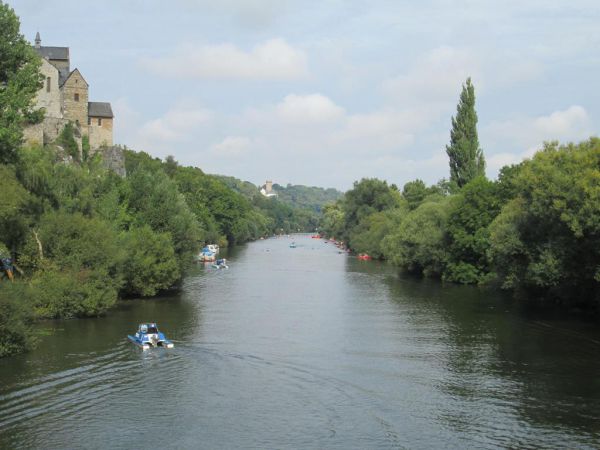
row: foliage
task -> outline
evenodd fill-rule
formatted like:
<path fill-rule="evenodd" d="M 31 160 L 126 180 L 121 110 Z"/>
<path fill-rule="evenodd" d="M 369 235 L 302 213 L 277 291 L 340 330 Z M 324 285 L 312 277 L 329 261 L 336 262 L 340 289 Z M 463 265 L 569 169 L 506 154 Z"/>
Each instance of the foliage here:
<path fill-rule="evenodd" d="M 459 194 L 451 198 L 446 227 L 447 234 L 448 260 L 444 275 L 446 280 L 469 284 L 483 282 L 490 271 L 487 256 L 489 245 L 489 233 L 488 226 L 500 211 L 500 206 L 497 195 L 495 183 L 489 181 L 483 177 L 474 179 L 461 190 Z"/>
<path fill-rule="evenodd" d="M 368 253 L 372 258 L 383 259 L 384 255 L 384 238 L 390 234 L 400 223 L 402 216 L 405 211 L 398 208 L 375 213 L 368 216 L 361 221 L 358 226 L 353 229 L 349 242 L 352 249 L 359 253 Z"/>
<path fill-rule="evenodd" d="M 32 200 L 29 193 L 19 182 L 14 168 L 10 166 L 0 165 L 0 180 L 2 180 L 0 199 L 0 236 L 2 240 L 9 248 L 13 248 L 17 246 L 19 242 L 23 240 L 28 228 L 28 223 L 26 215 Z"/>
<path fill-rule="evenodd" d="M 445 239 L 446 235 L 446 225 L 448 217 L 448 200 L 444 198 L 439 202 L 427 201 L 404 216 L 399 226 L 392 231 L 383 241 L 384 255 L 393 263 L 410 272 L 431 276 L 440 277 L 443 273 L 448 258 Z"/>
<path fill-rule="evenodd" d="M 41 61 L 39 57 L 19 31 L 20 25 L 19 21 L 13 10 L 7 4 L 0 2 L 0 146 L 0 164 L 15 162 L 17 158 L 17 150 L 21 144 L 23 133 L 22 127 L 26 123 L 39 122 L 43 116 L 43 111 L 34 111 L 34 98 L 41 85 L 42 76 L 39 72 Z"/>
<path fill-rule="evenodd" d="M 342 236 L 344 235 L 345 214 L 343 208 L 343 202 L 340 200 L 333 204 L 327 205 L 324 208 L 324 215 L 322 223 L 322 228 L 325 233 L 331 237 Z"/>
<path fill-rule="evenodd" d="M 170 287 L 179 279 L 181 274 L 173 247 L 170 235 L 166 233 L 156 233 L 148 226 L 139 227 L 122 234 L 121 241 L 127 255 L 123 264 L 124 292 L 128 295 L 153 296 L 159 291 Z"/>
<path fill-rule="evenodd" d="M 475 109 L 475 92 L 470 78 L 468 78 L 462 89 L 459 102 L 457 108 L 457 112 L 456 116 L 452 118 L 452 124 L 450 144 L 446 146 L 446 150 L 449 157 L 450 169 L 450 180 L 460 188 L 476 177 L 485 176 L 485 162 L 483 153 L 479 145 L 476 124 L 477 126 L 477 115 Z"/>
<path fill-rule="evenodd" d="M 316 213 L 321 213 L 325 205 L 336 201 L 341 198 L 343 194 L 335 189 L 331 188 L 327 189 L 313 186 L 293 185 L 289 184 L 285 187 L 278 184 L 274 184 L 273 189 L 277 194 L 277 200 L 292 207 L 312 211 Z"/>
<path fill-rule="evenodd" d="M 82 147 L 81 158 L 83 162 L 87 162 L 90 155 L 90 148 L 89 137 L 88 135 L 84 135 L 83 137 L 82 135 Z"/>
<path fill-rule="evenodd" d="M 176 183 L 172 180 L 162 171 L 151 172 L 144 169 L 137 169 L 127 177 L 127 197 L 128 210 L 133 218 L 133 224 L 139 227 L 146 225 L 150 226 L 155 232 L 170 233 L 173 240 L 175 251 L 179 256 L 188 255 L 199 247 L 199 243 L 204 239 L 204 234 L 200 227 L 196 218 L 188 206 L 183 195 L 179 191 Z M 182 262 L 188 258 L 182 258 Z"/>
<path fill-rule="evenodd" d="M 91 270 L 60 270 L 52 269 L 36 272 L 32 277 L 25 291 L 25 299 L 33 305 L 33 312 L 36 318 L 66 318 L 90 316 L 97 316 L 103 314 L 117 302 L 118 291 L 113 282 L 103 273 Z"/>
<path fill-rule="evenodd" d="M 64 127 L 57 139 L 57 144 L 61 146 L 65 151 L 68 155 L 72 157 L 74 161 L 80 161 L 79 147 L 75 138 L 75 128 L 73 124 L 69 121 Z"/>
<path fill-rule="evenodd" d="M 544 296 L 574 303 L 600 306 L 600 139 L 593 138 L 578 145 L 571 144 L 559 147 L 557 143 L 549 143 L 529 161 L 520 164 L 511 177 L 503 177 L 500 184 L 509 183 L 508 189 L 515 193 L 515 198 L 507 203 L 490 227 L 490 247 L 489 254 L 505 288 L 521 288 Z"/>
<path fill-rule="evenodd" d="M 31 321 L 31 317 L 29 305 L 24 301 L 22 293 L 24 285 L 9 283 L 5 283 L 0 288 L 0 358 L 4 357 L 30 349 L 34 343 L 34 339 L 32 333 L 30 325 Z"/>
<path fill-rule="evenodd" d="M 360 221 L 374 213 L 394 208 L 399 206 L 401 202 L 401 197 L 398 191 L 388 186 L 387 182 L 376 179 L 368 179 L 364 178 L 359 182 L 355 182 L 352 190 L 348 191 L 345 195 L 343 203 L 344 215 L 344 229 L 342 237 L 346 239 L 351 235 L 354 229 L 360 222 Z"/>

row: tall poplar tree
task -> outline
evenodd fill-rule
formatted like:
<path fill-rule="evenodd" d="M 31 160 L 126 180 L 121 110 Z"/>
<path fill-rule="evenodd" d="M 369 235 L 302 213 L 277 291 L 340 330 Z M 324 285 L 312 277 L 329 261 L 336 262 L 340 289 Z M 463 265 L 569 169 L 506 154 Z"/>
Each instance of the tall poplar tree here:
<path fill-rule="evenodd" d="M 485 161 L 482 150 L 479 145 L 477 130 L 477 115 L 475 109 L 475 92 L 470 78 L 468 78 L 462 88 L 456 116 L 452 118 L 452 124 L 450 144 L 446 146 L 446 151 L 449 157 L 450 171 L 450 180 L 460 188 L 476 177 L 481 176 L 485 176 Z"/>

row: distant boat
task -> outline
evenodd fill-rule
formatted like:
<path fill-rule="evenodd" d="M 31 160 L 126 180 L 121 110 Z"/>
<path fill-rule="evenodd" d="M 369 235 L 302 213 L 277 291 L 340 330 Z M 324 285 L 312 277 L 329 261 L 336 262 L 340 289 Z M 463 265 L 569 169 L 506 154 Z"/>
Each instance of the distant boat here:
<path fill-rule="evenodd" d="M 373 259 L 372 258 L 370 255 L 369 255 L 365 253 L 361 254 L 360 254 L 356 257 L 360 260 L 368 261 Z"/>
<path fill-rule="evenodd" d="M 213 264 L 212 265 L 213 268 L 220 269 L 227 269 L 229 268 L 227 264 L 226 265 L 226 260 L 224 257 L 223 259 L 219 259 Z"/>
<path fill-rule="evenodd" d="M 202 262 L 212 262 L 216 260 L 216 253 L 211 251 L 208 246 L 202 249 L 196 257 L 196 260 Z"/>
<path fill-rule="evenodd" d="M 288 246 L 291 248 L 296 248 L 297 246 L 295 242 L 293 242 Z"/>

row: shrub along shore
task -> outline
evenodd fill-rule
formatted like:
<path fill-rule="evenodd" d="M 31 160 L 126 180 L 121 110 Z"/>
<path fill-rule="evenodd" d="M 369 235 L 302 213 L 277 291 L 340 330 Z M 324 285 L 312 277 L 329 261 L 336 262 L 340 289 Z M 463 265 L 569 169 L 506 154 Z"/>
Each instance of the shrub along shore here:
<path fill-rule="evenodd" d="M 550 303 L 558 303 L 572 307 L 598 311 L 600 304 L 600 139 L 593 138 L 577 144 L 548 143 L 530 159 L 502 169 L 496 182 L 477 175 L 461 186 L 444 180 L 433 186 L 426 186 L 421 179 L 406 183 L 401 191 L 395 186 L 377 179 L 362 179 L 338 202 L 326 208 L 323 229 L 327 235 L 346 241 L 352 250 L 390 261 L 405 271 L 458 283 L 491 285 L 521 293 L 528 298 Z"/>
<path fill-rule="evenodd" d="M 273 233 L 314 229 L 314 217 L 274 199 L 266 202 L 256 188 L 254 197 L 245 196 L 231 189 L 215 176 L 205 174 L 198 168 L 179 166 L 173 158 L 162 161 L 124 148 L 127 177 L 121 177 L 105 168 L 99 156 L 85 161 L 64 162 L 64 155 L 49 148 L 21 148 L 14 164 L 0 164 L 3 193 L 0 203 L 0 253 L 13 258 L 22 275 L 17 274 L 14 282 L 0 281 L 0 357 L 32 347 L 33 339 L 29 326 L 34 319 L 95 316 L 103 314 L 121 298 L 153 296 L 160 291 L 177 285 L 196 252 L 207 242 L 217 243 L 223 247 L 256 239 Z"/>

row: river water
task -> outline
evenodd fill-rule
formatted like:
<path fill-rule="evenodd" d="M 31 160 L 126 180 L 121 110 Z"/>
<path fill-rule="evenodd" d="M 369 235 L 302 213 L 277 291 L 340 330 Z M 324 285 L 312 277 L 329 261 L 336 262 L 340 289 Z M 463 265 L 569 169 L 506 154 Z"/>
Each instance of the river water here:
<path fill-rule="evenodd" d="M 0 448 L 177 448 L 336 449 L 405 448 L 600 448 L 600 333 L 598 323 L 529 311 L 495 292 L 399 277 L 389 265 L 361 261 L 340 253 L 330 244 L 299 235 L 256 242 L 231 251 L 229 271 L 198 267 L 187 277 L 180 293 L 155 299 L 125 302 L 105 318 L 40 323 L 40 330 L 49 334 L 32 353 L 0 360 Z M 176 342 L 176 348 L 141 351 L 126 339 L 140 321 L 157 321 L 165 334 Z M 288 247 L 295 240 L 298 248 Z"/>

